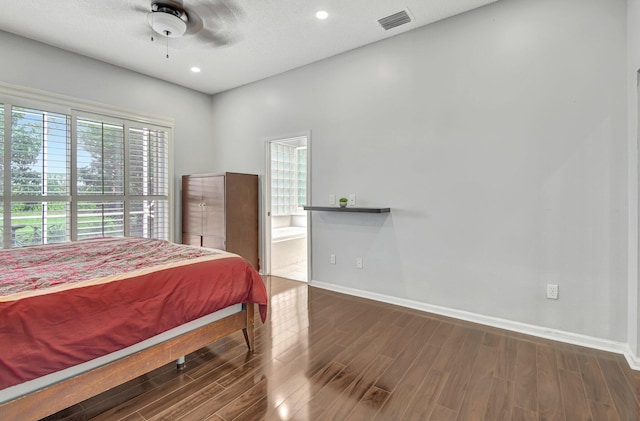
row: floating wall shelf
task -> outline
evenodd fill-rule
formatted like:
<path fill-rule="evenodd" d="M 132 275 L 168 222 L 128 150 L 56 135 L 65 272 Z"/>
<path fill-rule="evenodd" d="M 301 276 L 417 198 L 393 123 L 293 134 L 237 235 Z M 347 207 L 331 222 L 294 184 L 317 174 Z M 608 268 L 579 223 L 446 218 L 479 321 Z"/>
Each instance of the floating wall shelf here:
<path fill-rule="evenodd" d="M 343 212 L 348 212 L 371 213 L 390 213 L 390 208 L 377 208 L 355 207 L 348 207 L 344 208 L 338 207 L 332 207 L 310 206 L 304 206 L 304 210 L 313 211 L 320 211 Z"/>

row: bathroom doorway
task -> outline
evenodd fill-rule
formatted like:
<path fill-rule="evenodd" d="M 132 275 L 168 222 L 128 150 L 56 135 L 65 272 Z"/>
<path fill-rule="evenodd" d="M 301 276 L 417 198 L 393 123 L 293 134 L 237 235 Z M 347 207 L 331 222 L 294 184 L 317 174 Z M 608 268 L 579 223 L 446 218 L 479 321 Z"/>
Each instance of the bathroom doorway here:
<path fill-rule="evenodd" d="M 309 225 L 307 212 L 303 208 L 307 203 L 309 187 L 309 160 L 308 135 L 267 141 L 267 183 L 268 194 L 266 231 L 265 235 L 269 274 L 306 283 L 309 275 L 308 252 Z"/>

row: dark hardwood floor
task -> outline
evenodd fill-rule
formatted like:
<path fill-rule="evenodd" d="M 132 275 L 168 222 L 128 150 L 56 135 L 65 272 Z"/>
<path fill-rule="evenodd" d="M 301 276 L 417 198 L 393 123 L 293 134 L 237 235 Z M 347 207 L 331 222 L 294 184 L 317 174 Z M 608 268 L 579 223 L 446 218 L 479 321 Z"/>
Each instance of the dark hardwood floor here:
<path fill-rule="evenodd" d="M 524 335 L 312 288 L 304 284 L 273 277 L 266 280 L 271 299 L 269 318 L 266 324 L 258 323 L 255 352 L 248 354 L 242 333 L 234 334 L 188 356 L 186 370 L 179 372 L 170 364 L 48 418 L 46 420 L 278 420 L 282 419 L 303 420 L 628 420 L 640 420 L 640 373 L 631 370 L 622 356 Z"/>

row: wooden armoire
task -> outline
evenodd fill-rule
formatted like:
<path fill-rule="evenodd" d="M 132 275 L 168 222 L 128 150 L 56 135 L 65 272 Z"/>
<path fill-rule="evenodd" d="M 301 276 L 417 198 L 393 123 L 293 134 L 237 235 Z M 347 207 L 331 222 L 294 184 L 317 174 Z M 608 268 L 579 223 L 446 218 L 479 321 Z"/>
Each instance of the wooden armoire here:
<path fill-rule="evenodd" d="M 243 257 L 252 264 L 254 268 L 259 269 L 258 242 L 258 175 L 244 174 L 227 172 L 223 174 L 205 174 L 183 175 L 182 180 L 182 240 L 184 244 L 221 249 L 238 254 Z"/>

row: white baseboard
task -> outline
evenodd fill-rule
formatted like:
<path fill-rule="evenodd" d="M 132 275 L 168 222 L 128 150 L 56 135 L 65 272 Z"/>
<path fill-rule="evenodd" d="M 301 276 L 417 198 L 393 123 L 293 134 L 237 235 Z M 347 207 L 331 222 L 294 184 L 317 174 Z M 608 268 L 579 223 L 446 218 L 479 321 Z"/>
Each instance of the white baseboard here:
<path fill-rule="evenodd" d="M 630 367 L 635 370 L 640 370 L 640 358 L 635 356 L 627 343 L 619 342 L 570 332 L 552 329 L 543 327 L 475 313 L 430 304 L 391 296 L 371 292 L 313 280 L 308 285 L 315 287 L 345 294 L 387 303 L 454 318 L 530 335 L 572 344 L 620 354 L 624 355 Z"/>
<path fill-rule="evenodd" d="M 636 354 L 635 356 L 629 344 L 624 344 L 624 350 L 623 354 L 625 357 L 630 367 L 635 370 L 640 370 L 640 359 Z"/>

